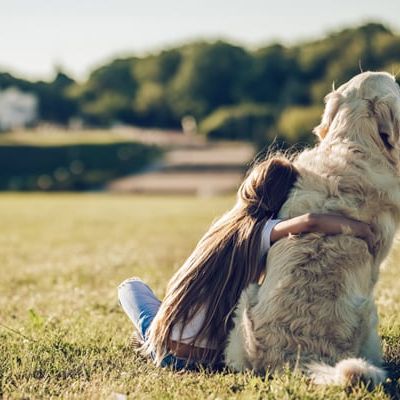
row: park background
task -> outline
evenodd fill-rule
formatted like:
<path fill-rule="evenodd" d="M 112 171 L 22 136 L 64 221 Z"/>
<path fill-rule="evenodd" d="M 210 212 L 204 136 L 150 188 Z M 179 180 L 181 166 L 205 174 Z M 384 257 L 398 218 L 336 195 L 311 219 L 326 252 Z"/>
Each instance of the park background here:
<path fill-rule="evenodd" d="M 316 143 L 311 131 L 321 117 L 324 95 L 362 70 L 384 70 L 400 76 L 400 2 L 387 0 L 378 2 L 337 1 L 326 5 L 310 0 L 301 5 L 255 0 L 230 4 L 220 1 L 158 3 L 89 1 L 54 2 L 17 0 L 12 3 L 0 2 L 0 218 L 3 227 L 0 237 L 0 398 L 234 398 L 253 399 L 400 398 L 400 296 L 396 247 L 386 264 L 377 292 L 385 357 L 390 376 L 384 387 L 369 393 L 364 387 L 348 395 L 339 389 L 313 388 L 306 380 L 287 373 L 271 381 L 248 374 L 179 374 L 155 368 L 132 349 L 130 342 L 132 328 L 116 302 L 116 286 L 125 278 L 139 274 L 162 298 L 168 278 L 183 262 L 212 221 L 234 204 L 234 193 L 249 166 L 271 148 L 302 148 Z"/>

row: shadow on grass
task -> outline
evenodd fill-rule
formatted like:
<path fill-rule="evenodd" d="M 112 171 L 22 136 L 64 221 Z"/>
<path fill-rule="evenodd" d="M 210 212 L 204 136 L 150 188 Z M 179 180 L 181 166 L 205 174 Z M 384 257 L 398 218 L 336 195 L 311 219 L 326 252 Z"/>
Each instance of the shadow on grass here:
<path fill-rule="evenodd" d="M 385 368 L 388 373 L 388 381 L 384 385 L 384 390 L 391 400 L 396 400 L 400 399 L 400 387 L 399 383 L 400 375 L 400 363 L 390 362 L 385 364 Z"/>

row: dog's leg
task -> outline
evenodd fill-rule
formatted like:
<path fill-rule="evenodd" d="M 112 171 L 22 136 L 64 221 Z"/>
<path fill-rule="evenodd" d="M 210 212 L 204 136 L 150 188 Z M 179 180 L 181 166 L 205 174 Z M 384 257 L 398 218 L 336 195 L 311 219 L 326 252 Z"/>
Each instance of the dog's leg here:
<path fill-rule="evenodd" d="M 252 347 L 252 336 L 253 325 L 249 315 L 251 305 L 256 302 L 258 289 L 258 285 L 251 285 L 243 291 L 237 307 L 235 311 L 234 326 L 229 335 L 227 345 L 225 351 L 225 364 L 237 371 L 243 371 L 246 369 L 252 369 L 252 366 L 249 360 L 249 352 L 251 352 L 249 346 Z"/>
<path fill-rule="evenodd" d="M 374 304 L 372 310 L 371 310 L 369 331 L 365 340 L 361 345 L 360 354 L 361 357 L 378 366 L 382 364 L 383 360 L 382 354 L 381 341 L 377 332 L 378 318 L 376 305 Z"/>
<path fill-rule="evenodd" d="M 382 363 L 382 355 L 380 339 L 377 333 L 377 329 L 378 319 L 376 305 L 372 304 L 370 313 L 369 328 L 364 340 L 361 344 L 359 358 L 351 358 L 340 361 L 334 366 L 329 366 L 323 363 L 316 362 L 308 365 L 308 371 L 311 376 L 314 383 L 319 384 L 334 384 L 348 386 L 353 386 L 363 382 L 373 387 L 383 382 L 386 376 L 385 370 L 379 368 Z"/>

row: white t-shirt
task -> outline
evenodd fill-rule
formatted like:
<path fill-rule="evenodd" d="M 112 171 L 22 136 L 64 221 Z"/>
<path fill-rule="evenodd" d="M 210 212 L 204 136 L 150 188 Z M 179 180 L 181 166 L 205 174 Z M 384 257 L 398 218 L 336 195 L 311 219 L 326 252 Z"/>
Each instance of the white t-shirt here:
<path fill-rule="evenodd" d="M 196 336 L 200 328 L 203 324 L 205 317 L 205 309 L 201 308 L 194 316 L 191 320 L 187 322 L 183 328 L 182 337 L 180 335 L 182 327 L 180 323 L 176 324 L 172 329 L 171 336 L 171 340 L 178 341 L 184 343 L 190 343 L 192 339 Z M 260 259 L 266 255 L 268 251 L 271 246 L 271 242 L 270 238 L 272 229 L 282 220 L 278 219 L 270 219 L 266 223 L 262 231 L 261 237 L 260 250 Z M 214 349 L 216 346 L 204 339 L 195 343 L 195 347 L 200 347 Z"/>

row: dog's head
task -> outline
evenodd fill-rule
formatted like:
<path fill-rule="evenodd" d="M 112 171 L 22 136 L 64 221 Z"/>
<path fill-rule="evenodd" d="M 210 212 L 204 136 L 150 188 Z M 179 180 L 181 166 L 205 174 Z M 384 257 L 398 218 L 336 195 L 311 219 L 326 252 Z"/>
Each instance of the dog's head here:
<path fill-rule="evenodd" d="M 393 165 L 400 165 L 400 89 L 392 75 L 384 72 L 365 72 L 356 76 L 349 81 L 327 95 L 325 99 L 326 105 L 322 118 L 321 124 L 314 129 L 314 133 L 322 140 L 342 138 L 348 138 L 373 152 L 378 151 Z"/>

